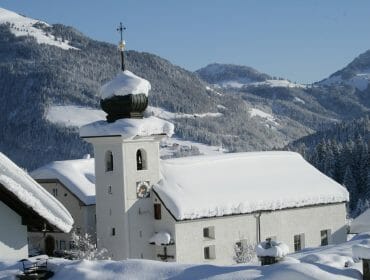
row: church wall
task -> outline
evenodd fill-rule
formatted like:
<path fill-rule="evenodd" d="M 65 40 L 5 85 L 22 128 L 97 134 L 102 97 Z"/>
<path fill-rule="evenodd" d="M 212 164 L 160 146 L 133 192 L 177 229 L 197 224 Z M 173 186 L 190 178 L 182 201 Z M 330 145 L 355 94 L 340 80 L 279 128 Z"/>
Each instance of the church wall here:
<path fill-rule="evenodd" d="M 235 253 L 234 247 L 236 242 L 241 241 L 256 244 L 257 240 L 257 234 L 256 217 L 252 214 L 236 215 L 214 218 L 201 219 L 192 221 L 180 221 L 175 224 L 176 235 L 176 252 L 177 262 L 184 263 L 202 263 L 221 264 L 226 265 L 235 263 L 234 259 Z M 294 252 L 294 235 L 304 233 L 304 243 L 302 247 L 315 247 L 321 245 L 320 231 L 328 228 L 331 232 L 331 236 L 328 243 L 338 243 L 346 241 L 346 231 L 345 222 L 346 212 L 344 203 L 327 205 L 299 208 L 268 212 L 262 212 L 261 217 L 261 241 L 268 237 L 273 237 L 278 241 L 284 242 L 290 247 L 290 252 Z M 215 254 L 215 259 L 204 259 L 204 247 L 214 248 Z M 214 238 L 207 238 L 203 237 L 203 228 L 214 227 Z"/>
<path fill-rule="evenodd" d="M 7 260 L 19 260 L 28 257 L 27 228 L 27 226 L 22 225 L 21 217 L 15 212 L 1 201 L 0 202 L 0 259 Z"/>
<path fill-rule="evenodd" d="M 290 252 L 294 252 L 294 240 L 293 236 L 303 233 L 302 240 L 302 249 L 308 247 L 316 247 L 321 245 L 321 237 L 320 232 L 323 230 L 329 230 L 331 233 L 329 239 L 329 244 L 335 244 L 345 242 L 347 231 L 345 224 L 346 224 L 346 208 L 344 203 L 338 203 L 336 204 L 332 204 L 284 210 L 262 213 L 261 218 L 261 239 L 264 240 L 269 237 L 275 236 L 278 237 L 278 241 L 284 242 L 289 246 Z"/>

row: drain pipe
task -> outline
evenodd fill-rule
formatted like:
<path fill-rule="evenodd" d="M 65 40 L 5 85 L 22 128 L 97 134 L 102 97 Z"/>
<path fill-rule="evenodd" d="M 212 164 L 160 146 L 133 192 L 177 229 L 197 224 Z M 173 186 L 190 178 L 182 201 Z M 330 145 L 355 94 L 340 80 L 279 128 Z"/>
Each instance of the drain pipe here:
<path fill-rule="evenodd" d="M 254 216 L 256 219 L 256 237 L 257 243 L 258 245 L 261 241 L 261 225 L 260 220 L 262 212 L 260 211 L 256 213 L 255 212 Z"/>

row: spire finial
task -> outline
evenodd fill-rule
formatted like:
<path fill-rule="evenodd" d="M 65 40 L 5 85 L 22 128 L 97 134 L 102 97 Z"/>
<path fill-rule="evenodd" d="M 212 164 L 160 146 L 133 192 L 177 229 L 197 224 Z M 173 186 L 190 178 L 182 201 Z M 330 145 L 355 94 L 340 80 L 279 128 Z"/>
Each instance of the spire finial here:
<path fill-rule="evenodd" d="M 124 53 L 125 45 L 125 41 L 123 39 L 123 31 L 127 29 L 126 28 L 125 25 L 124 27 L 121 21 L 120 24 L 118 28 L 117 29 L 118 32 L 120 32 L 120 39 L 121 39 L 118 46 L 119 49 L 121 54 L 121 68 L 123 72 L 125 70 Z"/>

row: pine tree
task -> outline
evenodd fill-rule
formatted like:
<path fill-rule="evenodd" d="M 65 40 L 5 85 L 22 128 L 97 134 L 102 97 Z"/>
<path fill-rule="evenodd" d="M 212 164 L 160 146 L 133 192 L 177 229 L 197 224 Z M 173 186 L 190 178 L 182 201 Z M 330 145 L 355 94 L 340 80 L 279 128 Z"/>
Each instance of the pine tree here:
<path fill-rule="evenodd" d="M 351 167 L 349 166 L 347 166 L 344 177 L 343 184 L 346 187 L 350 194 L 350 204 L 349 202 L 350 209 L 352 212 L 355 208 L 357 203 L 358 197 L 357 189 L 356 187 L 356 183 L 353 177 Z"/>

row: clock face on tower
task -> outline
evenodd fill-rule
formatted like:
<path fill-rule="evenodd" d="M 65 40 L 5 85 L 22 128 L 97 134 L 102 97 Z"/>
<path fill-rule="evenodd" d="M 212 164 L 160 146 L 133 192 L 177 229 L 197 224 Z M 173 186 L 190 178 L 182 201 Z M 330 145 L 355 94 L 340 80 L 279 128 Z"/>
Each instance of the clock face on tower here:
<path fill-rule="evenodd" d="M 147 181 L 141 181 L 136 183 L 137 187 L 136 186 L 137 197 L 140 198 L 146 198 L 150 197 L 150 189 L 149 182 Z"/>

